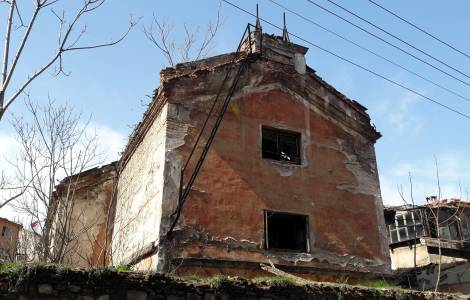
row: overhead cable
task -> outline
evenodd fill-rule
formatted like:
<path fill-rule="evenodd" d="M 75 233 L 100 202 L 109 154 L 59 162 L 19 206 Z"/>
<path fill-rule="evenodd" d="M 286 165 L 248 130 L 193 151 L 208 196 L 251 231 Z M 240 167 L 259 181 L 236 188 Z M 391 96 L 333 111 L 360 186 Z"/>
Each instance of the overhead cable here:
<path fill-rule="evenodd" d="M 390 42 L 379 36 L 362 27 L 326 8 L 310 0 L 306 0 L 306 1 L 331 14 L 353 26 L 362 31 L 387 44 L 396 49 L 427 65 L 434 69 L 439 71 L 448 76 L 470 87 L 469 83 L 438 67 L 419 57 Z"/>
<path fill-rule="evenodd" d="M 423 33 L 437 41 L 445 45 L 451 49 L 470 59 L 470 55 L 447 42 L 433 34 L 423 29 L 417 25 L 406 19 L 402 17 L 396 13 L 372 0 L 367 0 L 371 3 L 392 15 L 402 21 L 413 27 Z"/>
<path fill-rule="evenodd" d="M 288 32 L 290 36 L 296 37 L 298 39 L 318 49 L 352 65 L 386 81 L 404 89 L 431 102 L 457 114 L 465 118 L 470 119 L 470 116 L 451 107 L 423 94 L 412 89 L 404 85 L 376 72 L 369 69 L 342 56 L 334 52 L 320 46 L 303 38 L 302 37 L 291 32 Z M 256 17 L 256 15 L 231 2 L 227 0 L 222 0 L 222 1 L 239 10 L 251 16 Z M 282 31 L 283 29 L 282 27 L 275 24 L 260 17 L 259 19 L 269 25 Z"/>
<path fill-rule="evenodd" d="M 316 26 L 325 31 L 349 43 L 354 45 L 359 48 L 381 59 L 420 78 L 427 82 L 448 92 L 470 103 L 470 98 L 464 96 L 428 78 L 423 75 L 419 74 L 408 68 L 364 46 L 326 27 L 319 24 L 311 19 L 304 16 L 300 14 L 273 0 L 268 0 L 271 2 L 281 8 Z"/>
<path fill-rule="evenodd" d="M 470 79 L 470 75 L 468 75 L 462 71 L 450 65 L 442 60 L 437 58 L 423 50 L 406 41 L 390 32 L 386 30 L 366 19 L 338 4 L 335 1 L 331 0 L 326 0 L 342 10 L 347 12 L 352 15 L 361 20 L 372 26 L 382 32 L 396 39 L 417 51 L 438 62 L 442 64 L 460 74 Z M 313 1 L 311 0 L 307 0 L 308 2 L 313 3 Z"/>

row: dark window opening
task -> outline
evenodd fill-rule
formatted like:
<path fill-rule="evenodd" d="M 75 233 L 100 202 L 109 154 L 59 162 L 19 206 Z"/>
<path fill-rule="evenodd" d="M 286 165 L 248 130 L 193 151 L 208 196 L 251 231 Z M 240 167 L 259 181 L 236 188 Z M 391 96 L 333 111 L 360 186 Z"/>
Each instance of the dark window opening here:
<path fill-rule="evenodd" d="M 290 250 L 302 252 L 307 252 L 308 250 L 307 244 L 308 238 L 308 217 L 303 215 L 298 215 L 286 213 L 281 213 L 265 211 L 265 243 L 266 249 L 271 249 Z"/>
<path fill-rule="evenodd" d="M 262 157 L 264 158 L 288 162 L 296 164 L 300 164 L 300 134 L 298 133 L 291 132 L 273 129 L 262 127 Z"/>

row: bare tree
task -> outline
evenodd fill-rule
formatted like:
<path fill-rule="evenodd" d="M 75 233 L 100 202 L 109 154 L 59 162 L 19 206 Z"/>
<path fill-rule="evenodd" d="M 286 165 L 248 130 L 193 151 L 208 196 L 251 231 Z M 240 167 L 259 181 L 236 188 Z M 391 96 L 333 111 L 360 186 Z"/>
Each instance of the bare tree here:
<path fill-rule="evenodd" d="M 398 185 L 398 192 L 406 207 L 413 212 L 420 211 L 421 224 L 424 224 L 424 220 L 426 220 L 426 224 L 427 236 L 435 238 L 437 245 L 438 255 L 436 280 L 434 284 L 434 291 L 438 291 L 442 274 L 443 253 L 442 248 L 443 240 L 449 239 L 457 239 L 457 237 L 450 237 L 442 232 L 443 228 L 452 226 L 457 222 L 457 227 L 461 227 L 462 220 L 467 222 L 465 211 L 466 206 L 458 202 L 456 207 L 451 209 L 451 213 L 443 211 L 443 207 L 445 207 L 446 201 L 443 200 L 442 195 L 441 182 L 438 161 L 436 157 L 434 157 L 434 161 L 436 174 L 437 197 L 428 197 L 426 205 L 422 206 L 423 210 L 414 204 L 413 185 L 411 174 L 409 174 L 410 197 L 411 203 L 407 201 L 402 187 Z M 414 228 L 414 241 L 413 249 L 414 271 L 417 279 L 417 262 L 416 241 L 418 237 L 417 235 L 416 224 L 413 224 Z M 459 182 L 460 192 L 460 199 L 462 199 L 462 190 L 461 185 Z M 461 231 L 460 234 L 460 239 L 465 241 L 465 239 Z"/>
<path fill-rule="evenodd" d="M 437 277 L 435 285 L 435 292 L 437 292 L 439 286 L 441 274 L 442 264 L 442 254 L 440 224 L 439 219 L 440 213 L 439 215 L 440 209 L 440 203 L 442 196 L 440 181 L 439 169 L 438 162 L 436 157 L 434 157 L 435 159 L 436 177 L 437 181 L 438 193 L 438 200 L 437 211 L 436 211 L 431 207 L 430 211 L 435 221 L 436 227 L 436 232 L 438 244 L 438 270 Z"/>
<path fill-rule="evenodd" d="M 403 187 L 402 186 L 398 186 L 398 192 L 405 206 L 410 207 L 414 217 L 413 218 L 414 222 L 413 223 L 413 230 L 414 234 L 413 239 L 413 266 L 415 278 L 417 278 L 417 247 L 418 231 L 417 229 L 415 215 L 416 217 L 416 206 L 414 198 L 413 184 L 412 175 L 410 171 L 408 174 L 410 193 L 409 195 L 411 203 L 408 202 L 403 191 Z M 410 283 L 410 287 L 411 289 L 411 285 Z"/>
<path fill-rule="evenodd" d="M 3 170 L 0 170 L 0 209 L 1 209 L 9 204 L 21 196 L 21 194 L 25 191 L 18 191 L 18 188 L 12 186 L 12 182 L 11 178 L 8 177 Z"/>
<path fill-rule="evenodd" d="M 115 45 L 124 39 L 136 23 L 131 19 L 127 30 L 118 38 L 106 43 L 101 43 L 86 45 L 81 45 L 81 39 L 87 30 L 87 25 L 81 25 L 82 19 L 93 13 L 106 2 L 103 0 L 83 0 L 73 16 L 67 18 L 64 10 L 59 11 L 57 4 L 64 1 L 56 0 L 33 0 L 34 8 L 28 22 L 24 22 L 25 7 L 19 6 L 18 1 L 14 0 L 0 0 L 0 9 L 2 4 L 6 4 L 8 9 L 5 32 L 3 42 L 3 50 L 2 65 L 0 83 L 0 121 L 9 106 L 19 97 L 32 82 L 52 66 L 56 66 L 55 71 L 55 75 L 65 74 L 63 66 L 64 53 L 93 49 Z M 30 44 L 33 30 L 39 28 L 38 17 L 50 8 L 50 12 L 56 17 L 58 24 L 58 36 L 56 49 L 49 59 L 44 59 L 43 65 L 36 70 L 32 70 L 22 81 L 15 71 L 23 56 L 26 48 L 34 49 L 35 46 Z M 13 42 L 16 40 L 14 34 L 17 31 L 22 31 L 22 36 L 17 38 L 19 41 L 16 46 L 16 50 L 10 61 L 10 55 L 13 51 Z M 21 82 L 15 87 L 11 86 L 13 81 Z M 22 2 L 21 5 L 27 5 Z"/>
<path fill-rule="evenodd" d="M 188 29 L 187 24 L 183 24 L 184 34 L 184 38 L 182 41 L 178 42 L 172 37 L 175 27 L 167 18 L 160 19 L 154 14 L 152 20 L 148 26 L 143 26 L 143 31 L 147 39 L 162 52 L 168 63 L 172 67 L 178 63 L 193 60 L 197 60 L 206 57 L 212 49 L 215 36 L 216 36 L 218 31 L 223 24 L 223 20 L 220 11 L 221 4 L 219 4 L 215 20 L 209 22 L 206 26 L 205 31 L 201 38 L 200 31 L 200 27 L 195 28 L 194 30 Z"/>
<path fill-rule="evenodd" d="M 37 260 L 37 255 L 40 251 L 36 248 L 39 244 L 37 240 L 37 235 L 30 229 L 26 228 L 22 228 L 19 234 L 19 237 L 17 245 L 17 250 L 16 259 L 17 261 L 30 262 Z"/>
<path fill-rule="evenodd" d="M 42 261 L 61 262 L 71 243 L 87 231 L 93 224 L 88 222 L 82 226 L 81 213 L 75 210 L 75 194 L 76 186 L 80 178 L 78 174 L 100 162 L 103 153 L 99 153 L 96 133 L 90 133 L 87 128 L 88 122 L 83 122 L 80 114 L 76 114 L 68 104 L 56 106 L 52 100 L 43 106 L 33 103 L 29 97 L 25 103 L 30 115 L 30 121 L 14 115 L 11 123 L 16 133 L 17 139 L 20 145 L 20 151 L 15 160 L 9 161 L 16 173 L 16 186 L 24 186 L 24 192 L 12 205 L 21 213 L 26 214 L 31 221 L 31 230 L 35 232 L 37 244 L 34 248 L 39 251 L 36 256 Z M 60 192 L 55 188 L 58 182 L 62 177 L 61 188 Z"/>

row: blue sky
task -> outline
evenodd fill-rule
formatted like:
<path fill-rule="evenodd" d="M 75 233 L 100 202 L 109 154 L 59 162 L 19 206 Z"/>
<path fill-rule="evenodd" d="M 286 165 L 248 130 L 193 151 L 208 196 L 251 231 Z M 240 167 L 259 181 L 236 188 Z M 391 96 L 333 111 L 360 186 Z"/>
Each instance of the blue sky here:
<path fill-rule="evenodd" d="M 141 25 L 149 24 L 153 13 L 162 18 L 167 17 L 175 26 L 175 39 L 181 39 L 185 22 L 191 29 L 200 26 L 202 32 L 207 21 L 215 19 L 219 0 L 190 1 L 186 0 L 160 1 L 137 0 L 129 1 L 108 0 L 96 13 L 86 18 L 88 30 L 83 42 L 108 41 L 125 30 L 131 13 L 136 18 L 141 17 L 140 25 L 121 43 L 115 47 L 68 54 L 65 58 L 65 69 L 71 72 L 70 76 L 53 77 L 50 70 L 31 85 L 30 92 L 35 101 L 45 101 L 49 94 L 59 102 L 67 101 L 85 114 L 93 114 L 92 121 L 103 141 L 110 149 L 109 159 L 116 158 L 119 150 L 124 145 L 133 125 L 140 120 L 144 108 L 140 103 L 159 86 L 159 70 L 167 65 L 164 57 L 143 35 Z M 383 136 L 377 143 L 376 150 L 384 202 L 391 204 L 401 204 L 396 187 L 401 183 L 407 191 L 408 172 L 412 172 L 416 201 L 423 202 L 426 195 L 437 194 L 434 161 L 436 156 L 440 170 L 444 197 L 460 197 L 460 185 L 465 199 L 465 188 L 470 186 L 468 147 L 470 143 L 466 132 L 470 129 L 470 120 L 461 117 L 318 50 L 292 37 L 292 41 L 310 47 L 306 61 L 319 75 L 346 95 L 369 108 L 372 121 Z M 470 114 L 470 104 L 415 77 L 319 29 L 295 16 L 287 14 L 288 30 L 408 86 L 423 94 L 434 98 L 465 113 Z M 470 27 L 470 1 L 459 0 L 442 2 L 435 0 L 395 1 L 375 0 L 385 6 L 470 54 L 468 31 Z M 365 46 L 470 98 L 470 88 L 422 64 L 327 14 L 303 0 L 294 1 L 278 0 L 282 4 Z M 470 74 L 470 59 L 456 53 L 378 9 L 366 0 L 337 0 L 337 2 L 450 64 Z M 52 54 L 57 25 L 51 13 L 47 11 L 40 19 L 25 57 L 18 70 L 19 78 L 24 78 L 27 71 L 40 66 L 44 60 Z M 221 10 L 225 22 L 217 37 L 211 54 L 218 54 L 234 50 L 247 22 L 255 22 L 252 18 L 223 3 Z M 3 120 L 0 124 L 0 155 L 12 155 L 15 150 L 12 144 L 12 128 Z M 282 24 L 282 10 L 267 0 L 259 0 L 261 17 Z M 349 18 L 375 32 L 375 30 L 345 14 L 324 0 L 315 1 Z M 248 0 L 232 0 L 247 10 L 254 11 L 256 2 Z M 10 112 L 20 114 L 25 111 L 22 102 L 18 101 L 10 107 Z M 4 4 L 0 9 L 0 26 L 4 26 L 6 11 Z M 264 24 L 264 32 L 280 34 L 279 30 Z M 63 1 L 66 12 L 71 13 L 74 8 L 72 3 Z"/>

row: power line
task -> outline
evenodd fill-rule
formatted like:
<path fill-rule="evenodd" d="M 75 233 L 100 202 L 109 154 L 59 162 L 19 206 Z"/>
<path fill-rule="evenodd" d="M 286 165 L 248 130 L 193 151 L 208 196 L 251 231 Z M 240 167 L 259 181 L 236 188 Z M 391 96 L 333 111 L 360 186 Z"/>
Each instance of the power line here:
<path fill-rule="evenodd" d="M 470 102 L 470 98 L 464 96 L 442 85 L 431 80 L 423 75 L 419 74 L 404 66 L 366 47 L 361 45 L 346 37 L 338 33 L 319 24 L 311 19 L 304 16 L 300 14 L 273 0 L 269 0 L 269 1 L 283 9 L 314 25 L 329 33 L 338 37 L 347 42 L 352 44 L 361 49 L 379 58 L 388 62 L 393 65 L 406 71 L 422 79 L 427 82 L 444 90 L 466 101 Z"/>
<path fill-rule="evenodd" d="M 396 13 L 388 9 L 383 6 L 372 0 L 368 0 L 369 2 L 373 4 L 392 15 L 411 26 L 432 38 L 437 41 L 445 45 L 451 49 L 457 52 L 470 59 L 470 55 L 461 50 L 457 49 L 456 47 L 445 41 L 433 34 L 421 28 L 417 25 L 406 19 L 400 16 Z"/>
<path fill-rule="evenodd" d="M 394 38 L 414 49 L 419 52 L 440 63 L 455 71 L 464 76 L 470 79 L 470 76 L 465 73 L 462 71 L 456 68 L 451 66 L 445 62 L 435 57 L 423 50 L 418 48 L 410 43 L 395 35 L 386 30 L 351 11 L 331 0 L 326 0 L 329 2 L 359 19 L 363 21 L 377 29 Z M 307 1 L 312 2 L 311 0 L 307 0 Z"/>
<path fill-rule="evenodd" d="M 467 82 L 430 63 L 423 59 L 407 51 L 392 43 L 360 26 L 354 23 L 326 8 L 310 0 L 307 0 L 308 2 L 329 13 L 344 21 L 362 31 L 387 44 L 400 51 L 427 65 L 433 68 L 462 83 L 470 87 L 470 84 Z"/>
<path fill-rule="evenodd" d="M 442 107 L 459 115 L 468 119 L 470 119 L 470 115 L 461 112 L 436 100 L 418 92 L 404 85 L 384 76 L 361 65 L 339 55 L 334 52 L 320 46 L 303 38 L 302 37 L 291 32 L 288 32 L 289 34 L 306 43 L 341 60 L 353 65 L 369 73 L 386 81 L 404 89 L 429 101 Z M 251 16 L 256 17 L 256 15 L 244 9 L 239 6 L 234 4 L 227 0 L 222 0 L 222 1 L 243 12 Z M 283 28 L 275 24 L 260 17 L 257 17 L 262 21 L 280 30 L 283 30 Z"/>

